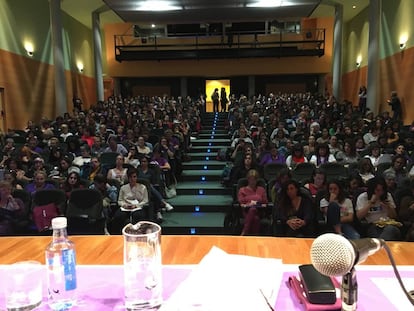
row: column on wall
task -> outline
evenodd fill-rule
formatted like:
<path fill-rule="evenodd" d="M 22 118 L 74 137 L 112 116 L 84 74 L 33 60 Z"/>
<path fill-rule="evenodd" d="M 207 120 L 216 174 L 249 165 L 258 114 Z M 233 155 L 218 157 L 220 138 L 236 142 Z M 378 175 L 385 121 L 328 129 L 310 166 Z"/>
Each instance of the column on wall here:
<path fill-rule="evenodd" d="M 248 98 L 252 98 L 255 94 L 256 90 L 255 89 L 255 76 L 250 75 L 249 77 L 248 75 Z"/>
<path fill-rule="evenodd" d="M 62 30 L 61 9 L 60 4 L 61 0 L 50 0 L 50 17 L 52 40 L 52 46 L 54 66 L 55 91 L 56 113 L 58 115 L 63 115 L 67 110 L 67 95 L 65 74 L 64 61 L 64 53 L 62 35 Z"/>
<path fill-rule="evenodd" d="M 102 42 L 101 38 L 100 19 L 100 13 L 108 9 L 105 7 L 95 10 L 92 14 L 92 24 L 93 40 L 94 54 L 95 76 L 96 85 L 97 99 L 99 101 L 104 101 L 104 85 L 103 81 L 102 58 Z"/>
<path fill-rule="evenodd" d="M 333 50 L 332 66 L 333 84 L 333 94 L 338 101 L 342 100 L 341 99 L 341 95 L 342 73 L 342 52 L 343 30 L 343 5 L 335 4 L 335 14 L 334 27 Z"/>
<path fill-rule="evenodd" d="M 181 77 L 180 80 L 180 95 L 184 98 L 188 95 L 187 78 L 185 77 Z"/>
<path fill-rule="evenodd" d="M 367 107 L 377 116 L 379 108 L 378 99 L 378 80 L 379 64 L 378 60 L 379 54 L 379 38 L 380 24 L 381 4 L 381 0 L 371 0 L 369 6 L 369 30 L 368 59 L 367 82 Z"/>

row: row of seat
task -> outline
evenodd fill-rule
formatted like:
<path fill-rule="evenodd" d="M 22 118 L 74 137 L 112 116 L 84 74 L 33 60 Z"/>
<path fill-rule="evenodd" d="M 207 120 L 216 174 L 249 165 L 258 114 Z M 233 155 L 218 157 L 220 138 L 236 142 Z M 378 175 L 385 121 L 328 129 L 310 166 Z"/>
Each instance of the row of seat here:
<path fill-rule="evenodd" d="M 328 181 L 335 179 L 341 179 L 343 180 L 350 176 L 352 172 L 358 171 L 358 167 L 359 163 L 354 163 L 347 165 L 342 164 L 338 162 L 333 162 L 331 163 L 325 163 L 320 165 L 319 168 L 325 172 L 327 180 Z M 293 178 L 302 184 L 311 181 L 312 175 L 316 168 L 316 166 L 312 163 L 306 162 L 308 163 L 301 163 L 297 164 L 295 168 L 290 171 Z M 263 171 L 263 175 L 264 179 L 268 182 L 277 177 L 281 171 L 288 168 L 286 164 L 274 163 L 269 163 L 264 166 Z M 375 172 L 377 175 L 381 175 L 385 170 L 391 167 L 391 162 L 385 162 L 377 165 Z"/>

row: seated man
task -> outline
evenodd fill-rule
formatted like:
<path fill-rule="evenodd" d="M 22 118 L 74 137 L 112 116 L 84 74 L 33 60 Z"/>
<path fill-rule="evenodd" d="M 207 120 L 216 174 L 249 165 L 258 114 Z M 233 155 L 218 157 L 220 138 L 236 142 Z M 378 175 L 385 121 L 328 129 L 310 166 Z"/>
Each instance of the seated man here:
<path fill-rule="evenodd" d="M 104 214 L 107 220 L 111 219 L 111 218 L 117 207 L 118 193 L 119 192 L 117 187 L 113 185 L 108 185 L 106 177 L 102 174 L 97 174 L 94 178 L 93 183 L 89 187 L 90 189 L 94 189 L 98 190 L 101 194 L 103 199 L 103 208 Z"/>

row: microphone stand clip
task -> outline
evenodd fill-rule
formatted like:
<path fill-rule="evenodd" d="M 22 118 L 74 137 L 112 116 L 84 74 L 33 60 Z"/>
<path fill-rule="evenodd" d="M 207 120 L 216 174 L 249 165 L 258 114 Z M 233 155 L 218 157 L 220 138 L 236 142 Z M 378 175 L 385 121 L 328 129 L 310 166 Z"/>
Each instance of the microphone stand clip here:
<path fill-rule="evenodd" d="M 352 269 L 346 274 L 342 277 L 341 292 L 342 307 L 342 311 L 356 311 L 358 294 L 358 287 L 355 268 L 353 266 Z"/>

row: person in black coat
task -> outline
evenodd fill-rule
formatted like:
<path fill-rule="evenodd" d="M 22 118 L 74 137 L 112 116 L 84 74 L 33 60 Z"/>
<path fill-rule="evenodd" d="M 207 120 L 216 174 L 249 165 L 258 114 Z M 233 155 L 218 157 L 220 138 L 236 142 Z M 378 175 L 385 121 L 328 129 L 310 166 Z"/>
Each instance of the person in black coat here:
<path fill-rule="evenodd" d="M 226 91 L 224 87 L 221 88 L 220 96 L 221 112 L 226 112 L 227 106 L 228 101 Z"/>
<path fill-rule="evenodd" d="M 402 112 L 401 108 L 401 104 L 400 100 L 397 95 L 397 93 L 396 91 L 392 91 L 391 93 L 391 97 L 388 101 L 389 106 L 390 105 L 393 112 L 393 117 L 391 118 L 395 121 L 400 120 L 401 118 L 401 112 Z"/>

